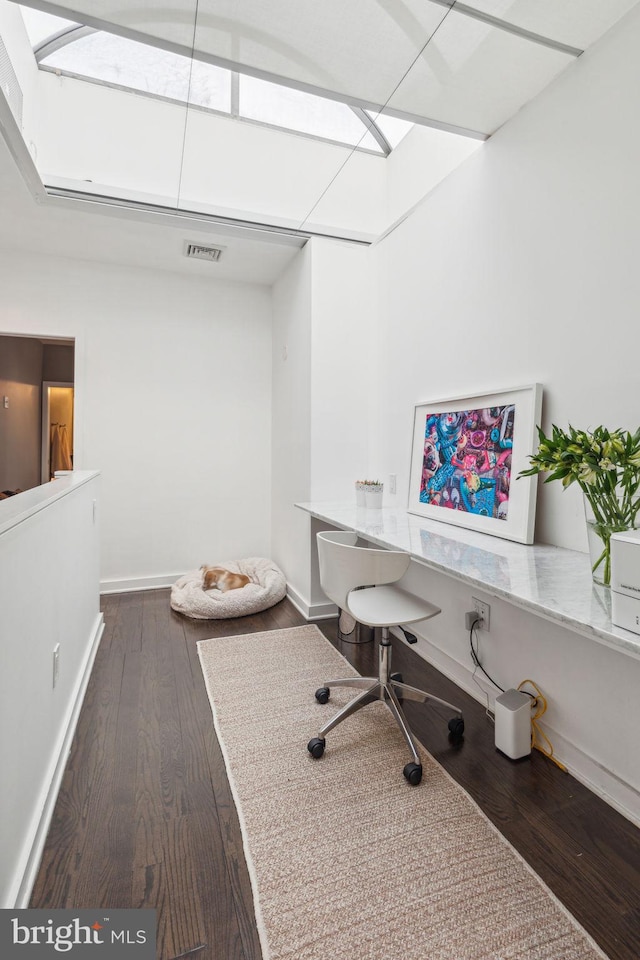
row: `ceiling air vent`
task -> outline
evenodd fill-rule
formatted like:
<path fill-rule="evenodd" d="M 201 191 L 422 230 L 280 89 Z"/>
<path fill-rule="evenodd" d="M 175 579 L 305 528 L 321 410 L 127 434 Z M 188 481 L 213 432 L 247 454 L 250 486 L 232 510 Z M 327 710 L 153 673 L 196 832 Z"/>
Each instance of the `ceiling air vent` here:
<path fill-rule="evenodd" d="M 193 258 L 213 262 L 217 262 L 220 258 L 224 248 L 209 246 L 186 242 L 184 250 L 185 256 L 189 258 Z"/>

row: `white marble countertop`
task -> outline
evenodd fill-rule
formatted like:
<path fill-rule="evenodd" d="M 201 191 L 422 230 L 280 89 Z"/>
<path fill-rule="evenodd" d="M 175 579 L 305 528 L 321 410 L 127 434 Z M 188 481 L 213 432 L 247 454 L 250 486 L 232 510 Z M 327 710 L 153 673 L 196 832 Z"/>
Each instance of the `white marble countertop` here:
<path fill-rule="evenodd" d="M 413 515 L 400 508 L 365 509 L 348 502 L 314 501 L 294 505 L 312 516 L 339 528 L 353 530 L 362 537 L 383 547 L 402 550 L 427 566 L 503 599 L 523 609 L 562 625 L 629 655 L 640 658 L 640 636 L 612 624 L 610 590 L 593 583 L 588 554 L 548 545 L 526 545 Z"/>

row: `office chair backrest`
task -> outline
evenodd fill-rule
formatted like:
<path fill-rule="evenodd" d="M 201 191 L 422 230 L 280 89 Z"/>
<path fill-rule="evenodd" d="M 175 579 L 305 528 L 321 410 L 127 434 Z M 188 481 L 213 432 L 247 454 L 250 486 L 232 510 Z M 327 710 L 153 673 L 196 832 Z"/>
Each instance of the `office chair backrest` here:
<path fill-rule="evenodd" d="M 317 534 L 320 580 L 323 591 L 341 609 L 348 610 L 347 595 L 357 587 L 393 583 L 400 579 L 408 568 L 411 561 L 409 554 L 402 552 L 356 546 L 358 536 L 352 531 L 322 531 Z"/>

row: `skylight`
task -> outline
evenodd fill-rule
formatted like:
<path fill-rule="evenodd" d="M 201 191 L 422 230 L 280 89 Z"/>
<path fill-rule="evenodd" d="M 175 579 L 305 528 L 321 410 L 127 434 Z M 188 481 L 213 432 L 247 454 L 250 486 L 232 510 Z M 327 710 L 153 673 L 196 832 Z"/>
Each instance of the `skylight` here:
<path fill-rule="evenodd" d="M 227 70 L 183 57 L 173 53 L 103 32 L 96 32 L 68 43 L 39 60 L 40 66 L 79 77 L 119 86 L 152 95 L 189 103 L 227 113 L 231 112 L 231 73 Z"/>
<path fill-rule="evenodd" d="M 285 41 L 271 19 L 259 36 L 234 32 L 235 15 L 241 18 L 255 3 L 233 4 L 235 14 L 225 17 L 219 0 L 199 0 L 194 20 L 171 11 L 158 0 L 112 6 L 108 0 L 32 0 L 51 14 L 21 4 L 7 3 L 9 54 L 22 66 L 28 103 L 16 138 L 34 193 L 57 205 L 169 224 L 192 220 L 208 228 L 250 232 L 278 243 L 317 235 L 370 244 L 483 142 L 447 127 L 386 116 L 387 100 L 333 92 L 328 62 L 316 64 L 316 83 L 300 82 L 285 70 L 267 71 L 251 67 L 251 53 L 255 44 L 273 43 L 274 53 L 297 62 L 305 53 Z M 211 51 L 209 42 L 219 27 L 230 42 Z M 413 132 L 396 157 L 395 148 L 409 130 Z M 361 56 L 369 55 L 369 44 L 357 43 Z M 152 20 L 167 30 L 147 30 Z"/>
<path fill-rule="evenodd" d="M 319 137 L 380 152 L 380 147 L 353 110 L 347 105 L 241 74 L 240 79 L 239 116 Z"/>
<path fill-rule="evenodd" d="M 224 68 L 101 31 L 73 30 L 78 24 L 23 6 L 21 10 L 26 29 L 40 67 L 51 71 L 190 105 L 311 137 L 383 155 L 396 146 L 412 126 L 409 122 L 353 109 L 346 104 L 248 76 L 235 74 Z"/>

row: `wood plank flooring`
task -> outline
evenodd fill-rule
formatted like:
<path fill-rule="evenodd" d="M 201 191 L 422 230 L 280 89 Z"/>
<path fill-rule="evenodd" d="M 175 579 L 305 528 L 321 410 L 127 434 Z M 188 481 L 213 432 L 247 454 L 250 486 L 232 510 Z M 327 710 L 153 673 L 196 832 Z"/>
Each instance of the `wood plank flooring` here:
<path fill-rule="evenodd" d="M 239 826 L 211 716 L 196 649 L 197 639 L 295 626 L 305 622 L 287 599 L 260 615 L 225 621 L 192 621 L 171 611 L 167 590 L 103 597 L 106 627 L 86 695 L 30 904 L 34 907 L 152 907 L 158 910 L 158 958 L 168 960 L 189 954 L 199 960 L 260 960 L 261 956 Z M 640 830 L 537 752 L 526 761 L 512 762 L 495 752 L 492 728 L 482 707 L 448 681 L 404 643 L 394 644 L 394 669 L 403 672 L 404 679 L 464 708 L 467 735 L 458 749 L 447 740 L 446 717 L 415 703 L 404 704 L 414 730 L 425 746 L 472 797 L 613 960 L 637 960 L 640 955 Z M 335 620 L 319 624 L 325 634 L 362 673 L 377 672 L 375 644 L 357 646 L 337 640 Z"/>

